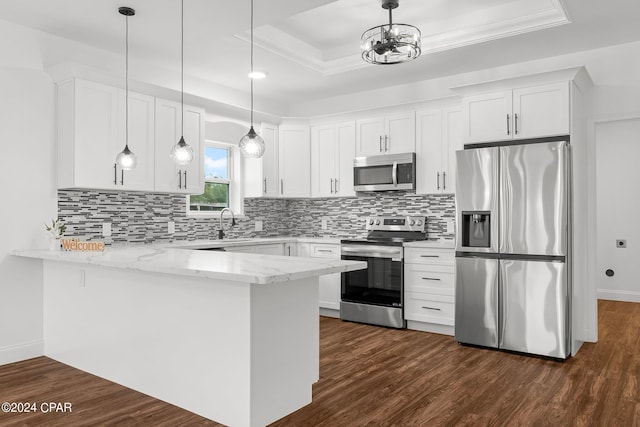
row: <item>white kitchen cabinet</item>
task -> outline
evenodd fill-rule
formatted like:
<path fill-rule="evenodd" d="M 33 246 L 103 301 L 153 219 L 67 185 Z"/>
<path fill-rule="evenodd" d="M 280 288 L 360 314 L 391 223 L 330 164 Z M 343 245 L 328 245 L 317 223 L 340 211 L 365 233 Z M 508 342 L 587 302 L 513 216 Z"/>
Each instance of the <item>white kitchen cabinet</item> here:
<path fill-rule="evenodd" d="M 570 134 L 570 125 L 569 82 L 561 82 L 467 96 L 462 99 L 463 113 L 463 139 L 464 143 L 498 141 L 503 140 L 532 138 Z"/>
<path fill-rule="evenodd" d="M 180 103 L 156 98 L 155 113 L 155 133 L 156 137 L 155 152 L 155 191 L 190 194 L 202 194 L 204 190 L 204 179 L 203 160 L 205 111 L 200 108 L 185 105 L 184 114 L 184 140 L 194 149 L 194 159 L 189 165 L 179 165 L 171 158 L 170 153 L 173 147 L 178 141 L 181 135 L 182 116 Z"/>
<path fill-rule="evenodd" d="M 284 250 L 284 243 L 271 243 L 269 244 L 256 244 L 236 246 L 229 246 L 224 248 L 225 252 L 244 253 L 251 253 L 271 255 L 276 255 L 280 256 L 285 255 Z"/>
<path fill-rule="evenodd" d="M 360 119 L 356 121 L 356 156 L 364 156 L 386 154 L 414 152 L 416 143 L 415 124 L 415 112 L 412 111 L 371 118 Z"/>
<path fill-rule="evenodd" d="M 280 126 L 279 131 L 279 159 L 278 166 L 279 174 L 280 196 L 285 197 L 310 197 L 311 178 L 310 167 L 311 163 L 310 156 L 311 151 L 309 130 L 309 126 Z"/>
<path fill-rule="evenodd" d="M 453 249 L 407 247 L 405 251 L 405 261 L 404 268 L 405 286 L 404 291 L 405 309 L 404 313 L 408 328 L 424 331 L 454 335 L 455 307 L 455 261 Z"/>
<path fill-rule="evenodd" d="M 416 132 L 417 136 L 416 147 L 416 193 L 421 194 L 455 193 L 455 151 L 463 148 L 460 129 L 461 111 L 459 107 L 452 107 L 442 109 L 438 108 L 416 112 Z"/>
<path fill-rule="evenodd" d="M 115 163 L 116 156 L 125 146 L 126 125 L 125 120 L 125 90 L 79 79 L 72 79 L 57 84 L 58 188 L 80 188 L 114 190 L 144 191 L 153 189 L 154 117 L 154 98 L 146 95 L 129 92 L 129 148 L 136 154 L 138 161 L 137 167 L 129 171 L 122 171 Z"/>
<path fill-rule="evenodd" d="M 319 307 L 332 310 L 340 310 L 341 288 L 341 273 L 319 276 Z M 341 259 L 341 255 L 340 244 L 316 243 L 309 244 L 309 257 L 316 258 Z"/>
<path fill-rule="evenodd" d="M 261 127 L 258 131 L 265 143 L 265 151 L 262 157 L 258 158 L 243 158 L 243 183 L 244 189 L 243 193 L 245 197 L 279 197 L 279 172 L 278 168 L 279 160 L 278 137 L 278 126 L 267 123 L 262 123 Z"/>
<path fill-rule="evenodd" d="M 337 123 L 311 127 L 311 197 L 355 196 L 355 192 L 353 188 L 353 160 L 355 156 L 355 123 L 351 121 Z"/>

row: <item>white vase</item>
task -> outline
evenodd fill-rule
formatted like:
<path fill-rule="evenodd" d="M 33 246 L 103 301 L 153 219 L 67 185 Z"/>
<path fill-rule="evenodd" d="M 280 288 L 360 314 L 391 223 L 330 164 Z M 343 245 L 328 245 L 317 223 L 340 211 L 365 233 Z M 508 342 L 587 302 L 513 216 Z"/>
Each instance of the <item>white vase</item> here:
<path fill-rule="evenodd" d="M 61 247 L 60 242 L 60 240 L 55 238 L 51 237 L 49 241 L 49 249 L 53 251 L 59 251 Z"/>

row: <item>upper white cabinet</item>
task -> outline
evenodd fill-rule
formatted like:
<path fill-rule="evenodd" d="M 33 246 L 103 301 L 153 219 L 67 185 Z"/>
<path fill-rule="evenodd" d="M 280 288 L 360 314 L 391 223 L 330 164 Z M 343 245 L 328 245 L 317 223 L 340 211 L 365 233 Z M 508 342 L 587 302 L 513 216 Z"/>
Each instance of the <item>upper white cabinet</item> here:
<path fill-rule="evenodd" d="M 463 98 L 463 142 L 468 143 L 531 138 L 570 134 L 570 123 L 569 82 L 561 82 L 467 96 Z"/>
<path fill-rule="evenodd" d="M 355 122 L 350 121 L 311 127 L 311 197 L 320 197 L 354 196 L 353 181 L 353 161 L 355 154 L 355 145 L 356 135 Z"/>
<path fill-rule="evenodd" d="M 396 153 L 414 152 L 416 143 L 415 124 L 415 113 L 411 111 L 379 117 L 360 119 L 356 121 L 356 156 L 363 156 Z"/>
<path fill-rule="evenodd" d="M 443 108 L 436 108 L 416 112 L 416 132 L 417 136 L 416 147 L 416 161 L 417 165 L 416 172 L 416 192 L 420 194 L 455 193 L 455 151 L 463 148 L 461 137 L 461 109 L 457 107 Z"/>
<path fill-rule="evenodd" d="M 181 136 L 182 115 L 180 103 L 156 98 L 155 112 L 156 116 L 155 125 L 156 142 L 155 161 L 155 191 L 191 194 L 201 194 L 204 190 L 203 156 L 205 111 L 202 109 L 185 105 L 184 114 L 184 140 L 194 149 L 194 159 L 189 165 L 177 165 L 170 156 L 170 152 Z"/>
<path fill-rule="evenodd" d="M 265 143 L 265 151 L 262 157 L 258 158 L 243 158 L 243 175 L 244 197 L 279 197 L 279 172 L 278 168 L 279 160 L 278 137 L 278 126 L 263 122 L 258 132 L 262 137 Z"/>
<path fill-rule="evenodd" d="M 185 106 L 184 138 L 193 147 L 195 156 L 191 165 L 177 166 L 170 157 L 169 152 L 180 136 L 181 117 L 180 104 L 129 91 L 128 146 L 137 157 L 137 166 L 134 170 L 123 171 L 115 163 L 116 156 L 124 147 L 127 133 L 126 110 L 126 92 L 121 89 L 80 79 L 71 79 L 57 84 L 58 144 L 58 187 L 112 190 L 121 190 L 199 194 L 203 191 L 203 176 L 202 151 L 204 136 L 204 110 L 193 107 Z"/>
<path fill-rule="evenodd" d="M 77 79 L 72 79 L 57 84 L 58 188 L 82 188 L 116 190 L 146 190 L 153 187 L 154 119 L 154 97 L 129 92 L 129 148 L 137 155 L 138 163 L 135 169 L 123 172 L 115 163 L 116 156 L 125 146 L 126 127 L 125 118 L 125 91 L 114 87 Z"/>
<path fill-rule="evenodd" d="M 279 194 L 283 197 L 310 197 L 310 182 L 311 178 L 310 171 L 310 138 L 308 126 L 299 126 L 288 125 L 279 127 L 279 159 L 278 166 L 280 183 Z"/>

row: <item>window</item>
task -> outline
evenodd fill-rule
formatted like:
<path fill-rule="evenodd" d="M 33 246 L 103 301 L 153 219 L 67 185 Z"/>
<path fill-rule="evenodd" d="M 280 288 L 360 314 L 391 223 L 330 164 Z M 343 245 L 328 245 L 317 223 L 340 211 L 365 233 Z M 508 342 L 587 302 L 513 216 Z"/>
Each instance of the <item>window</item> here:
<path fill-rule="evenodd" d="M 237 189 L 237 184 L 234 180 L 234 173 L 237 169 L 234 163 L 236 146 L 229 144 L 211 141 L 205 141 L 204 158 L 204 172 L 205 176 L 204 193 L 200 195 L 196 195 L 187 197 L 188 211 L 190 215 L 204 215 L 215 213 L 227 207 L 231 208 L 235 213 L 239 213 L 239 197 Z"/>

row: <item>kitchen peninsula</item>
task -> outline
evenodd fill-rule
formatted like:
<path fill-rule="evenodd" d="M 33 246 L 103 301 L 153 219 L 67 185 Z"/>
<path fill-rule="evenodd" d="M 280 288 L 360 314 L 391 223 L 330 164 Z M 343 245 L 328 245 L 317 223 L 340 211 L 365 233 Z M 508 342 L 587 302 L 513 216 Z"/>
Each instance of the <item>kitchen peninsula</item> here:
<path fill-rule="evenodd" d="M 336 260 L 194 250 L 154 245 L 110 248 L 102 253 L 92 253 L 38 250 L 14 251 L 13 255 L 42 260 L 44 283 L 44 332 L 45 354 L 54 359 L 168 402 L 221 423 L 232 426 L 256 426 L 269 424 L 311 402 L 312 384 L 319 379 L 319 332 L 318 279 L 321 275 L 356 270 L 366 267 L 365 263 Z"/>

